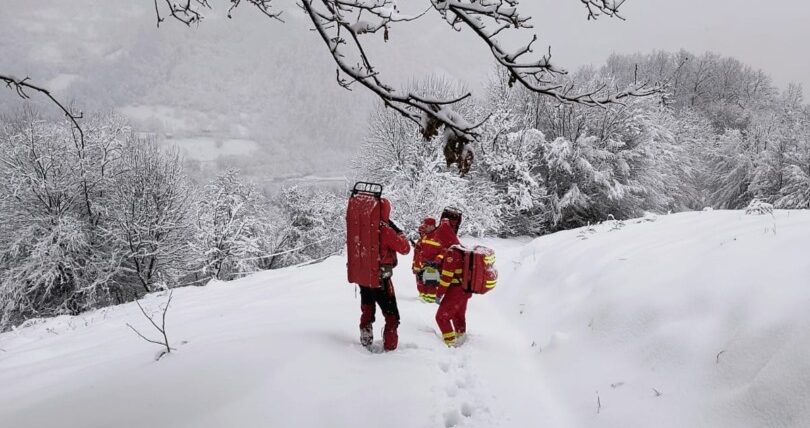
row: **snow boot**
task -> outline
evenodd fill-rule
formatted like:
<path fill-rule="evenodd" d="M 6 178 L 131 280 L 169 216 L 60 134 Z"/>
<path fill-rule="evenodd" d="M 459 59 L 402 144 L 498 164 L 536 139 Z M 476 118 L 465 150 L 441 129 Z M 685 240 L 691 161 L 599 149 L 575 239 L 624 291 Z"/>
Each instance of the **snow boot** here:
<path fill-rule="evenodd" d="M 367 347 L 371 346 L 373 342 L 373 329 L 369 324 L 369 326 L 361 329 L 360 338 L 360 342 L 362 346 Z"/>
<path fill-rule="evenodd" d="M 385 319 L 386 323 L 383 331 L 384 347 L 385 351 L 392 351 L 396 349 L 398 344 L 398 335 L 397 330 L 399 323 L 399 318 L 395 315 L 386 315 Z"/>
<path fill-rule="evenodd" d="M 455 332 L 452 331 L 447 333 L 442 334 L 442 337 L 444 342 L 447 347 L 451 348 L 456 346 L 456 336 Z"/>

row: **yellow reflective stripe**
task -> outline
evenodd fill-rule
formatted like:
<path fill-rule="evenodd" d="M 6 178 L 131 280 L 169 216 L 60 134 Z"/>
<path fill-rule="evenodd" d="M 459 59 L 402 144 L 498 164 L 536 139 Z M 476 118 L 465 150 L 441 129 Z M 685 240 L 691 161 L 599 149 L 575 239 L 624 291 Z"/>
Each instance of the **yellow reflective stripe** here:
<path fill-rule="evenodd" d="M 463 273 L 463 269 L 456 269 L 455 272 L 457 274 Z"/>
<path fill-rule="evenodd" d="M 447 332 L 449 333 L 444 333 L 443 336 L 444 339 L 453 338 L 455 337 L 455 332 Z"/>
<path fill-rule="evenodd" d="M 423 239 L 419 242 L 421 243 L 430 245 L 438 247 L 441 247 L 441 245 L 439 242 L 431 240 L 425 239 Z"/>
<path fill-rule="evenodd" d="M 441 281 L 440 279 L 439 284 L 444 287 L 449 287 L 450 283 L 442 280 Z"/>
<path fill-rule="evenodd" d="M 442 270 L 442 274 L 443 276 L 452 277 L 454 276 L 454 272 L 445 270 Z"/>
<path fill-rule="evenodd" d="M 455 279 L 455 277 L 452 281 L 452 283 L 456 284 L 461 282 L 460 281 L 459 279 Z"/>
<path fill-rule="evenodd" d="M 495 287 L 497 282 L 498 281 L 488 281 L 485 283 L 485 287 L 490 289 Z"/>

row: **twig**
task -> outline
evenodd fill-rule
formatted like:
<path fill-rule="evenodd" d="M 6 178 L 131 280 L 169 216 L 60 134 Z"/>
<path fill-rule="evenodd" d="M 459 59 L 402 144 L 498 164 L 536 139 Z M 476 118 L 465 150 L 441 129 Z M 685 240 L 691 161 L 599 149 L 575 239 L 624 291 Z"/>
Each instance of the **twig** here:
<path fill-rule="evenodd" d="M 53 96 L 49 90 L 33 84 L 29 82 L 30 78 L 26 77 L 22 79 L 18 79 L 13 76 L 0 74 L 0 81 L 4 82 L 8 88 L 15 90 L 18 96 L 26 100 L 31 97 L 25 92 L 28 89 L 41 93 L 51 100 L 65 115 L 71 122 L 78 132 L 81 145 L 84 148 L 84 133 L 77 120 L 84 118 L 82 113 L 75 114 Z"/>
<path fill-rule="evenodd" d="M 165 347 L 165 348 L 156 358 L 157 361 L 165 355 L 170 353 L 174 349 L 170 346 L 165 327 L 166 323 L 166 315 L 173 296 L 173 291 L 170 291 L 168 299 L 162 311 L 161 323 L 160 327 L 154 320 L 153 317 L 148 314 L 147 313 L 138 300 L 135 301 L 141 312 L 149 321 L 152 325 L 163 337 L 163 342 L 148 338 L 131 325 L 129 323 L 125 324 L 140 337 L 145 341 Z"/>
<path fill-rule="evenodd" d="M 599 414 L 600 414 L 602 405 L 601 404 L 601 399 L 597 390 L 597 409 L 596 413 Z"/>
<path fill-rule="evenodd" d="M 720 356 L 727 351 L 723 350 L 721 350 L 716 356 L 716 364 L 719 364 Z"/>

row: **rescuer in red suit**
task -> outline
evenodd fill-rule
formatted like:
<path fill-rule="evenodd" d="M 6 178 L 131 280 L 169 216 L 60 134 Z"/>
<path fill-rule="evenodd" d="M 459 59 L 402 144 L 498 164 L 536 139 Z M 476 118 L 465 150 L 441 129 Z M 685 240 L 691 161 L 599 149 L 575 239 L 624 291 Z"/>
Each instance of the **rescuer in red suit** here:
<path fill-rule="evenodd" d="M 381 198 L 380 250 L 380 287 L 375 288 L 365 287 L 360 287 L 361 303 L 361 316 L 360 320 L 361 342 L 362 346 L 370 346 L 373 341 L 373 329 L 372 325 L 375 320 L 376 305 L 379 305 L 385 319 L 385 326 L 383 332 L 384 350 L 389 351 L 395 350 L 398 343 L 398 337 L 397 330 L 400 318 L 393 284 L 391 280 L 393 269 L 397 263 L 396 252 L 405 255 L 410 251 L 410 246 L 406 237 L 390 220 L 391 205 L 387 199 Z"/>
<path fill-rule="evenodd" d="M 437 228 L 435 218 L 427 217 L 419 227 L 418 230 L 420 237 L 414 247 L 414 256 L 412 269 L 416 277 L 416 281 L 420 299 L 428 303 L 435 303 L 435 301 L 439 278 L 439 270 L 440 260 L 438 256 L 443 252 L 441 245 L 435 238 Z"/>
<path fill-rule="evenodd" d="M 442 334 L 446 346 L 454 346 L 459 345 L 463 342 L 466 331 L 466 316 L 467 304 L 472 294 L 463 289 L 460 282 L 463 273 L 461 253 L 455 249 L 451 248 L 446 251 L 442 265 L 440 282 L 436 300 L 440 305 L 436 314 L 436 321 Z"/>
<path fill-rule="evenodd" d="M 451 247 L 460 243 L 456 234 L 458 230 L 460 217 L 443 218 L 436 233 L 437 239 L 441 244 L 444 251 L 441 258 L 441 273 L 436 300 L 439 305 L 436 315 L 436 321 L 442 334 L 443 339 L 446 345 L 452 347 L 462 343 L 466 332 L 466 315 L 467 303 L 472 294 L 463 290 L 460 283 L 463 272 L 461 252 Z"/>

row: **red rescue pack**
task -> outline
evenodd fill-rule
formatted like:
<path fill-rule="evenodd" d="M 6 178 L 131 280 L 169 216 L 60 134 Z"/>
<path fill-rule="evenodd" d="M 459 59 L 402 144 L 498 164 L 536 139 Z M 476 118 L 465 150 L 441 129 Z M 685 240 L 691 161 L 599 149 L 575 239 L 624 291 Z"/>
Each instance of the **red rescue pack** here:
<path fill-rule="evenodd" d="M 476 246 L 472 249 L 462 246 L 453 246 L 463 254 L 463 272 L 461 284 L 464 290 L 476 294 L 485 294 L 494 288 L 497 283 L 497 270 L 494 265 L 495 261 L 495 254 L 493 250 L 487 247 L 481 246 Z"/>
<path fill-rule="evenodd" d="M 381 204 L 380 199 L 382 191 L 382 185 L 372 183 L 359 182 L 355 185 L 349 200 L 346 214 L 347 260 L 348 281 L 362 286 L 375 288 L 380 286 L 380 242 Z"/>

